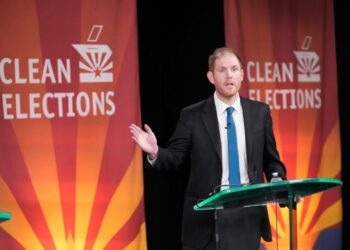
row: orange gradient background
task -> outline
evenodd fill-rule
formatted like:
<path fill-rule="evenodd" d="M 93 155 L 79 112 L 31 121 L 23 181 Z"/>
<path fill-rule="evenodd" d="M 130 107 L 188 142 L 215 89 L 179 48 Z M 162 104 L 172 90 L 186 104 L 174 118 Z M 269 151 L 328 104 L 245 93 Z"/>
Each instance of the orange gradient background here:
<path fill-rule="evenodd" d="M 333 10 L 333 1 L 327 0 L 312 0 L 308 1 L 294 0 L 287 1 L 269 0 L 256 1 L 252 0 L 224 0 L 226 44 L 240 52 L 245 65 L 250 61 L 263 63 L 268 62 L 281 63 L 285 62 L 298 63 L 292 51 L 300 51 L 305 37 L 310 36 L 312 40 L 309 50 L 316 52 L 320 59 L 319 63 L 320 67 L 321 82 L 315 83 L 299 83 L 294 76 L 294 82 L 250 82 L 245 78 L 242 94 L 247 97 L 250 89 L 264 91 L 268 89 L 321 89 L 321 95 L 322 105 L 320 109 L 312 108 L 286 109 L 272 109 L 272 113 L 276 140 L 280 155 L 287 168 L 288 179 L 317 178 L 330 178 L 341 179 L 341 167 L 337 86 Z M 341 192 L 339 188 L 304 198 L 298 205 L 297 215 L 298 249 L 315 249 L 317 239 L 323 241 L 323 249 L 336 249 L 335 245 L 342 245 L 337 240 L 341 240 L 342 209 Z M 289 228 L 288 209 L 269 205 L 268 209 L 273 232 L 273 243 L 263 243 L 267 249 L 276 249 L 277 236 L 279 249 L 289 249 Z M 278 230 L 276 231 L 276 216 Z M 295 77 L 297 71 L 295 66 Z"/>
<path fill-rule="evenodd" d="M 16 84 L 13 67 L 14 63 L 5 67 L 7 77 L 15 80 L 12 84 L 0 83 L 0 94 L 21 94 L 21 105 L 22 110 L 28 110 L 28 94 L 33 93 L 85 93 L 113 91 L 114 95 L 115 113 L 111 116 L 90 114 L 85 117 L 79 116 L 30 119 L 4 119 L 3 113 L 0 118 L 0 210 L 12 213 L 12 220 L 0 224 L 0 249 L 65 249 L 69 250 L 88 249 L 146 249 L 146 234 L 145 230 L 142 161 L 142 153 L 130 138 L 128 126 L 133 122 L 140 124 L 140 116 L 137 34 L 136 1 L 124 0 L 81 0 L 25 1 L 0 1 L 0 58 L 20 59 L 20 76 L 28 79 L 27 64 L 28 58 L 37 58 L 41 61 L 36 67 L 42 72 L 44 60 L 70 59 L 72 71 L 72 83 Z M 79 83 L 79 62 L 81 57 L 71 44 L 89 44 L 87 40 L 93 25 L 102 25 L 103 29 L 96 44 L 108 45 L 112 52 L 113 68 L 109 71 L 113 73 L 113 83 Z M 58 112 L 57 107 L 51 106 L 51 111 Z"/>

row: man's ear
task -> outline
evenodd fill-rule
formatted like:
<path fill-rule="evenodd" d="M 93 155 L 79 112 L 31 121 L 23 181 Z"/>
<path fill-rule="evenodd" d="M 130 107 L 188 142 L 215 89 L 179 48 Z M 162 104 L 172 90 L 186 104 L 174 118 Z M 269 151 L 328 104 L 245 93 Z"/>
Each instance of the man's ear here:
<path fill-rule="evenodd" d="M 213 84 L 214 84 L 214 80 L 213 73 L 212 71 L 208 71 L 207 73 L 207 77 L 209 81 Z"/>

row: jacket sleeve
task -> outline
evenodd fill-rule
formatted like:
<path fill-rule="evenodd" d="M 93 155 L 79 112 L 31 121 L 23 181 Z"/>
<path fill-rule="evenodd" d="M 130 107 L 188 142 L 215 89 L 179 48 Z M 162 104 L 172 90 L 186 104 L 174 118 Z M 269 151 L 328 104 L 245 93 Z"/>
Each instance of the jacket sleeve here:
<path fill-rule="evenodd" d="M 185 116 L 184 111 L 182 111 L 174 132 L 169 141 L 166 148 L 162 147 L 159 147 L 158 157 L 154 165 L 155 168 L 159 169 L 172 170 L 176 169 L 184 163 L 188 156 L 191 144 L 191 132 L 188 126 L 185 121 Z"/>

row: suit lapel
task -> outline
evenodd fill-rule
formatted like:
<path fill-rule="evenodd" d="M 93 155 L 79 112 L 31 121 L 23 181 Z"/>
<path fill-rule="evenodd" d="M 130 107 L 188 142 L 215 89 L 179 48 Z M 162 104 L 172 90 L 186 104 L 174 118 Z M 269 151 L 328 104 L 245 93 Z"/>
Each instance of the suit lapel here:
<path fill-rule="evenodd" d="M 217 155 L 220 161 L 220 166 L 221 168 L 222 161 L 221 142 L 220 138 L 219 127 L 214 100 L 214 96 L 208 98 L 205 105 L 203 109 L 202 120 L 204 124 L 208 134 L 214 146 Z M 252 164 L 251 160 L 253 156 L 252 152 L 253 148 L 252 134 L 254 130 L 254 111 L 251 106 L 248 99 L 241 97 L 241 103 L 243 112 L 243 116 L 245 129 L 246 144 L 247 162 L 247 168 L 249 177 L 252 182 L 256 177 L 254 171 L 256 171 L 255 167 Z"/>
<path fill-rule="evenodd" d="M 252 140 L 252 136 L 254 123 L 253 118 L 254 120 L 254 115 L 247 99 L 241 97 L 241 106 L 242 104 L 244 122 L 245 132 L 247 160 L 247 163 L 248 173 L 254 170 L 251 165 L 252 149 L 253 144 Z"/>
<path fill-rule="evenodd" d="M 216 111 L 214 100 L 214 99 L 213 95 L 212 97 L 208 98 L 203 110 L 202 120 L 205 126 L 211 140 L 214 146 L 216 152 L 220 160 L 220 165 L 222 161 L 221 148 L 221 142 L 220 137 L 219 128 Z"/>

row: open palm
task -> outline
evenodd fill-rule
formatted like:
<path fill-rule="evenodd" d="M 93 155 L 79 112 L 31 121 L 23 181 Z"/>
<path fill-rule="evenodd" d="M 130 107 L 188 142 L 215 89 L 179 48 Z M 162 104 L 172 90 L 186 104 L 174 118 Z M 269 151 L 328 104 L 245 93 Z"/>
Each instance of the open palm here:
<path fill-rule="evenodd" d="M 144 126 L 145 130 L 143 130 L 135 124 L 131 124 L 129 128 L 130 128 L 130 132 L 132 133 L 132 139 L 140 146 L 142 150 L 151 156 L 151 158 L 155 158 L 157 154 L 158 150 L 157 140 L 156 137 L 150 127 L 146 124 Z"/>

